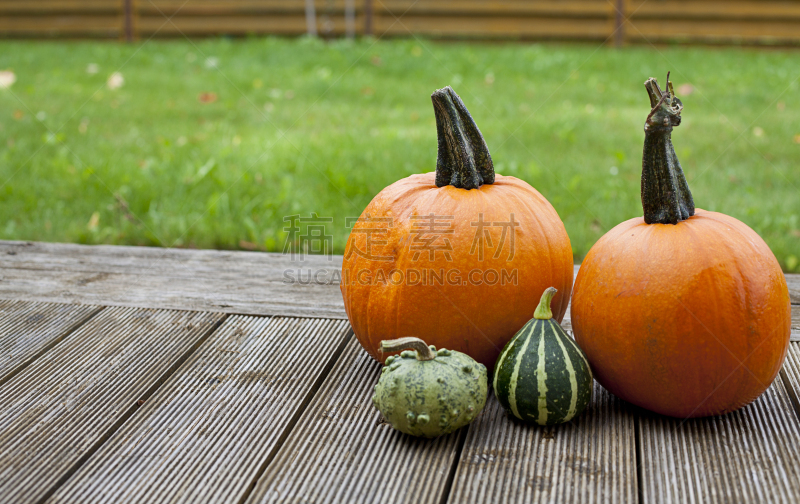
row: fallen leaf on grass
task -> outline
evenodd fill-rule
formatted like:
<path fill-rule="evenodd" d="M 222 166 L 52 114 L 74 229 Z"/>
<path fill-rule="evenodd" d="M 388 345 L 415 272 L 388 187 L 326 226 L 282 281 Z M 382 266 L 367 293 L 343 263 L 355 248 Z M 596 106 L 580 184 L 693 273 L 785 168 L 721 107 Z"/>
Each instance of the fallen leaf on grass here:
<path fill-rule="evenodd" d="M 11 87 L 16 81 L 16 76 L 14 72 L 9 70 L 0 71 L 0 89 L 7 89 Z"/>
<path fill-rule="evenodd" d="M 216 93 L 210 92 L 203 92 L 198 95 L 198 101 L 201 103 L 212 103 L 217 101 L 218 97 Z"/>
<path fill-rule="evenodd" d="M 119 72 L 113 72 L 107 80 L 107 87 L 113 90 L 122 87 L 124 83 L 124 79 L 123 75 Z"/>
<path fill-rule="evenodd" d="M 99 212 L 95 211 L 91 216 L 89 221 L 87 225 L 87 228 L 91 231 L 92 231 L 96 230 L 99 224 L 100 215 Z"/>
<path fill-rule="evenodd" d="M 252 242 L 242 240 L 239 241 L 239 246 L 244 249 L 247 250 L 256 250 L 258 247 L 258 245 Z"/>

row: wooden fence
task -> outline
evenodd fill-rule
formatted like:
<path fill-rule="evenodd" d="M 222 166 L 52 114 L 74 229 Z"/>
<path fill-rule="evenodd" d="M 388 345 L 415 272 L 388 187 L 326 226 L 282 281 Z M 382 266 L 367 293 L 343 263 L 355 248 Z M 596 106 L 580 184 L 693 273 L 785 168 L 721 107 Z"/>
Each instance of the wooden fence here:
<path fill-rule="evenodd" d="M 800 1 L 678 0 L 307 0 L 0 0 L 0 37 L 50 37 L 142 39 L 157 37 L 266 34 L 295 35 L 310 33 L 325 37 L 364 35 L 402 37 L 414 34 L 427 37 L 454 39 L 592 40 L 620 44 L 628 42 L 684 42 L 770 44 L 800 44 Z"/>

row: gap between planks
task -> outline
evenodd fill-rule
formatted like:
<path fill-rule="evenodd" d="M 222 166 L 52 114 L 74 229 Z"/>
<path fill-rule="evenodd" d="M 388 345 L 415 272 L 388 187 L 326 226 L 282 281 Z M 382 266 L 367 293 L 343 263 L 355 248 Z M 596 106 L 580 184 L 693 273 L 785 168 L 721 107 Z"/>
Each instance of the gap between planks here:
<path fill-rule="evenodd" d="M 203 335 L 167 369 L 167 371 L 140 396 L 139 402 L 133 404 L 123 414 L 115 424 L 89 448 L 83 456 L 76 461 L 68 471 L 57 480 L 38 502 L 40 504 L 46 501 L 98 450 L 102 447 L 109 438 L 130 418 L 137 412 L 141 403 L 146 402 L 187 359 L 215 332 L 229 315 L 223 313 L 216 322 L 209 327 Z"/>
<path fill-rule="evenodd" d="M 373 388 L 383 367 L 366 353 L 355 338 L 351 338 L 322 387 L 317 393 L 273 461 L 266 470 L 247 500 L 247 504 L 266 504 L 270 502 L 314 502 L 318 504 L 344 502 L 405 502 L 419 504 L 439 504 L 442 500 L 442 492 L 455 460 L 454 455 L 462 432 L 427 440 L 402 434 L 384 422 L 372 403 Z"/>
<path fill-rule="evenodd" d="M 244 501 L 249 495 L 259 478 L 271 461 L 322 384 L 348 342 L 354 337 L 352 329 L 348 327 L 333 351 L 326 355 L 327 361 L 295 412 L 285 425 L 274 447 L 262 462 L 260 468 L 252 475 L 252 480 L 240 500 Z M 101 436 L 93 440 L 91 446 L 83 452 L 81 456 L 70 464 L 66 470 L 54 481 L 49 483 L 50 488 L 40 497 L 36 498 L 36 502 L 44 502 L 50 498 L 113 436 L 118 432 L 121 427 L 139 411 L 139 404 L 135 402 L 111 425 L 105 428 Z M 145 401 L 158 391 L 207 340 L 220 329 L 228 315 L 219 316 L 216 323 L 208 328 L 202 336 L 176 360 L 172 362 L 170 366 L 149 389 L 137 397 L 141 401 Z M 4 378 L 4 382 L 11 380 L 39 358 L 82 327 L 107 306 L 87 307 L 92 310 L 87 314 L 64 330 L 35 354 L 17 367 Z M 37 307 L 43 305 L 45 310 L 61 305 L 57 303 L 40 303 L 27 301 L 9 302 L 0 302 L 13 307 L 22 318 L 32 312 L 37 315 Z M 288 320 L 314 319 L 305 317 L 277 317 Z M 250 316 L 254 319 L 272 319 L 276 317 Z M 68 304 L 60 304 L 64 307 L 73 306 Z M 184 310 L 170 310 L 175 311 L 193 312 Z"/>
<path fill-rule="evenodd" d="M 779 376 L 782 380 L 787 391 L 791 402 L 799 422 L 800 420 L 800 343 L 792 342 L 790 344 L 784 364 L 780 371 Z"/>
<path fill-rule="evenodd" d="M 12 310 L 11 322 L 7 319 L 0 321 L 0 339 L 9 336 L 14 337 L 15 342 L 7 341 L 3 342 L 12 345 L 19 345 L 21 339 L 25 341 L 32 331 L 36 334 L 31 342 L 24 341 L 21 343 L 32 345 L 31 349 L 21 349 L 21 355 L 17 358 L 18 362 L 14 364 L 13 349 L 4 347 L 12 361 L 11 368 L 2 370 L 0 374 L 0 387 L 12 379 L 40 357 L 58 344 L 103 310 L 103 306 L 75 305 L 69 305 L 54 303 L 24 302 L 8 302 L 0 301 L 3 308 Z M 78 316 L 63 327 L 58 327 L 60 319 L 53 316 L 60 316 L 65 314 L 59 312 L 70 310 L 76 311 Z M 35 327 L 19 327 L 13 319 L 14 315 L 26 317 L 24 323 L 32 322 Z M 40 323 L 45 323 L 46 327 L 41 327 Z M 36 335 L 41 340 L 36 342 Z M 4 311 L 3 316 L 9 315 Z"/>
<path fill-rule="evenodd" d="M 116 308 L 100 311 L 101 315 L 87 319 L 67 337 L 42 355 L 0 388 L 0 441 L 3 451 L 0 468 L 5 477 L 0 482 L 0 493 L 6 501 L 16 501 L 24 495 L 27 502 L 39 502 L 51 492 L 116 430 L 138 407 L 137 400 L 146 399 L 183 361 L 198 343 L 214 331 L 215 324 L 225 315 L 181 312 L 166 310 Z M 169 338 L 161 344 L 159 337 Z"/>
<path fill-rule="evenodd" d="M 270 452 L 252 479 L 246 490 L 239 500 L 239 504 L 244 504 L 248 499 L 256 487 L 257 483 L 282 447 L 299 420 L 330 374 L 334 366 L 339 360 L 348 343 L 356 337 L 351 327 L 347 333 L 331 356 L 322 372 L 312 386 L 295 413 L 291 418 L 277 440 L 275 446 Z"/>
<path fill-rule="evenodd" d="M 269 464 L 320 387 L 345 346 L 354 336 L 346 321 L 287 317 L 238 316 L 227 318 L 166 381 L 136 414 L 110 436 L 109 440 L 62 485 L 53 492 L 48 502 L 113 502 L 134 495 L 145 501 L 191 502 L 196 498 L 205 496 L 213 501 L 235 502 L 246 499 L 263 471 Z M 293 363 L 311 365 L 310 370 L 300 377 Z M 304 352 L 306 342 L 314 342 L 316 347 Z"/>
<path fill-rule="evenodd" d="M 298 420 L 318 392 L 334 365 L 338 361 L 345 346 L 353 338 L 352 329 L 347 334 L 341 341 L 337 350 L 328 360 L 325 368 L 320 374 L 298 409 L 286 425 L 275 446 L 253 477 L 246 493 L 241 497 L 240 502 L 244 502 L 249 496 L 258 480 L 272 461 L 296 425 Z M 218 330 L 223 321 L 219 321 L 216 327 L 212 327 L 205 336 L 186 352 L 182 359 L 173 363 L 172 367 L 163 375 L 163 379 L 153 385 L 149 391 L 145 394 L 145 398 L 154 394 L 163 383 L 176 372 L 185 361 L 206 341 Z M 133 406 L 125 415 L 104 437 L 97 441 L 94 448 L 76 463 L 71 471 L 59 480 L 47 495 L 49 496 L 65 481 L 111 436 L 115 433 L 124 422 L 139 410 Z M 441 502 L 446 502 L 449 497 L 454 477 L 460 461 L 468 429 L 463 429 L 459 437 L 458 448 L 452 461 L 443 492 Z M 639 430 L 639 419 L 637 414 L 635 427 L 637 474 L 637 493 L 640 498 L 640 503 L 643 489 L 640 445 L 641 441 L 641 434 Z M 786 385 L 786 389 L 791 393 L 796 392 L 793 398 L 794 406 L 797 409 L 796 389 L 789 384 L 787 374 L 783 370 L 781 376 Z M 792 347 L 796 350 L 798 345 L 792 342 Z M 93 314 L 100 312 L 99 308 Z M 89 317 L 83 322 L 88 321 Z"/>

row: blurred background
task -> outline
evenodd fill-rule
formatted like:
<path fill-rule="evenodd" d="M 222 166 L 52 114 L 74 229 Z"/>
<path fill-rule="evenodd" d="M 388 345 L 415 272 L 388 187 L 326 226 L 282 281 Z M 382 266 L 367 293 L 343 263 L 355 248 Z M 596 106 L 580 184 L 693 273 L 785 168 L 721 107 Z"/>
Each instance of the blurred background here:
<path fill-rule="evenodd" d="M 292 215 L 325 221 L 333 253 L 343 253 L 349 223 L 382 188 L 408 175 L 435 170 L 436 136 L 430 93 L 449 84 L 461 95 L 485 137 L 499 173 L 526 179 L 552 203 L 566 225 L 577 263 L 600 236 L 622 221 L 641 215 L 639 188 L 643 126 L 650 105 L 642 82 L 654 75 L 663 83 L 668 70 L 686 109 L 672 137 L 698 207 L 733 215 L 757 231 L 769 244 L 785 271 L 800 271 L 800 1 L 624 0 L 0 0 L 0 239 L 283 251 Z"/>

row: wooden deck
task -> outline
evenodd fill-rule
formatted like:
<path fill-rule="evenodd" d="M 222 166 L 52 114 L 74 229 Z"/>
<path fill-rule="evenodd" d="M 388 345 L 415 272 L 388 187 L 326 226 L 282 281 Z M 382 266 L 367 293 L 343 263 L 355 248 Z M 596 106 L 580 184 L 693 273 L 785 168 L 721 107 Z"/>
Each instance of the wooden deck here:
<path fill-rule="evenodd" d="M 788 275 L 793 305 L 793 339 L 785 367 L 767 392 L 752 405 L 723 417 L 680 421 L 649 414 L 614 397 L 597 384 L 592 405 L 575 423 L 546 429 L 522 425 L 509 419 L 492 396 L 474 424 L 446 437 L 426 441 L 401 435 L 383 423 L 370 401 L 380 368 L 358 345 L 345 317 L 336 274 L 342 258 L 308 257 L 302 263 L 277 254 L 9 242 L 0 243 L 0 503 L 187 502 L 253 503 L 394 502 L 422 503 L 587 502 L 798 502 L 800 483 L 800 275 Z M 299 282 L 286 283 L 285 270 L 300 271 Z"/>

